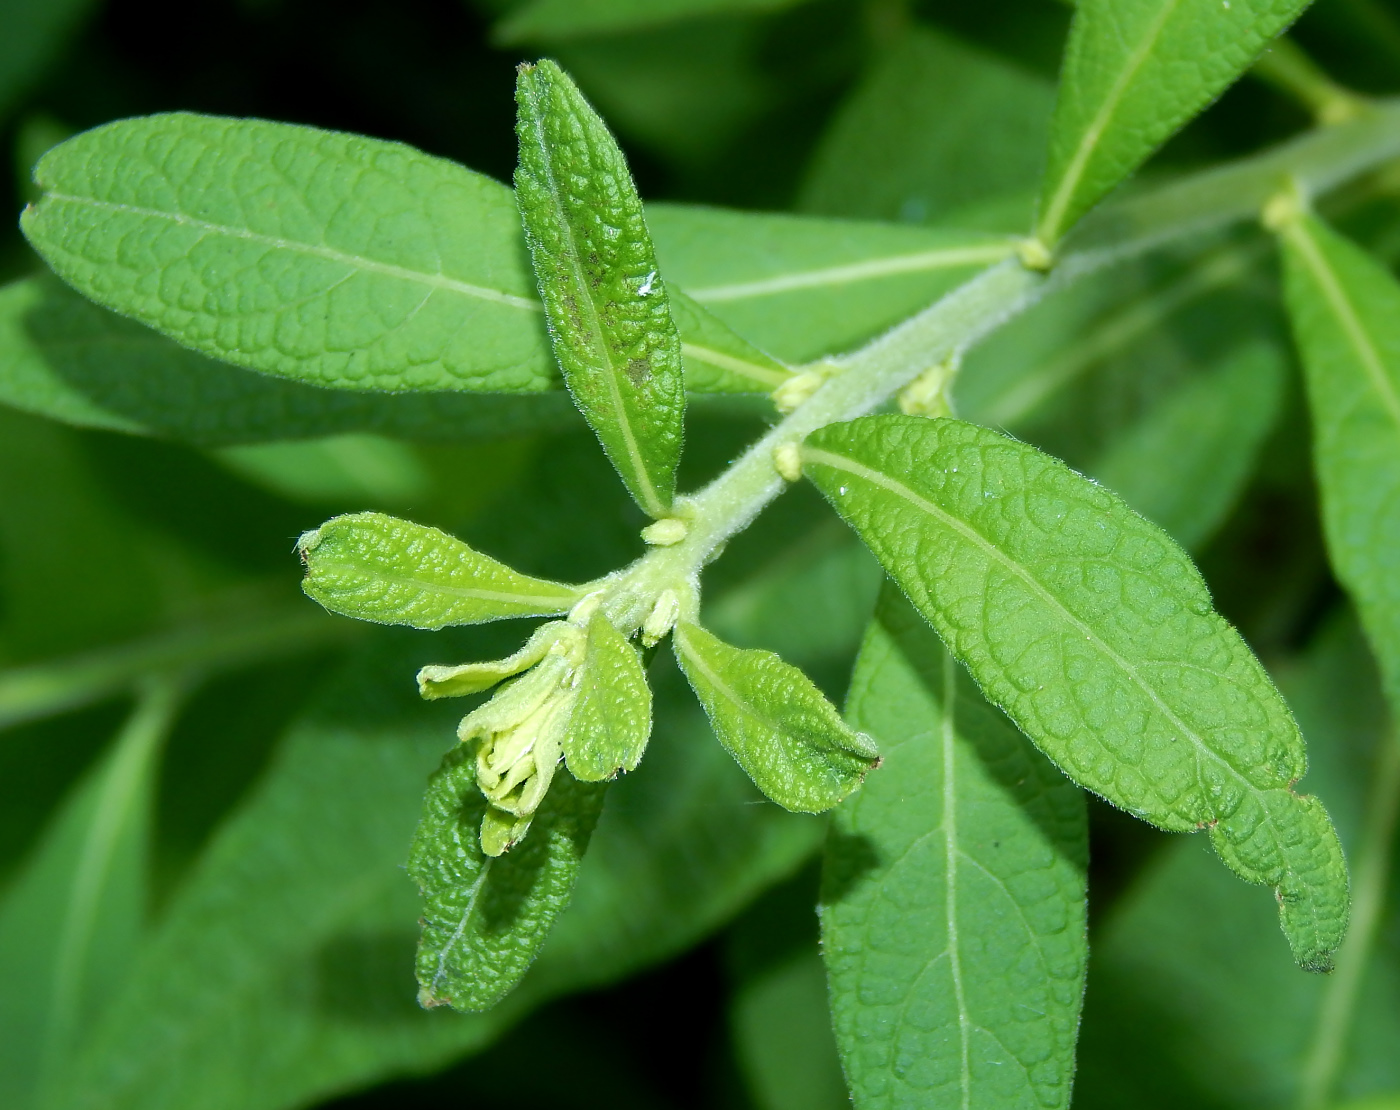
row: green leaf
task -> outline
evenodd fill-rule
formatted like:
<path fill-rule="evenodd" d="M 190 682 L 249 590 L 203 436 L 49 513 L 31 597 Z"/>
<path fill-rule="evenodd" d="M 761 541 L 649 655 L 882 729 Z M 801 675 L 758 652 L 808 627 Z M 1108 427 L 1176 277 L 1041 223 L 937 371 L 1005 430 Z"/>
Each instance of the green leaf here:
<path fill-rule="evenodd" d="M 1369 638 L 1379 658 L 1392 705 L 1400 706 L 1400 586 L 1394 562 L 1400 547 L 1400 315 L 1400 286 L 1383 266 L 1312 217 L 1303 216 L 1282 231 L 1289 308 L 1304 364 L 1313 423 L 1314 448 L 1329 556 L 1339 579 L 1354 598 Z"/>
<path fill-rule="evenodd" d="M 403 638 L 381 634 L 321 692 L 313 709 L 294 725 L 263 780 L 222 828 L 177 893 L 74 1070 L 62 1106 L 76 1110 L 271 1110 L 301 1106 L 394 1072 L 426 1070 L 488 1040 L 519 1013 L 508 1007 L 484 1019 L 426 1014 L 413 1001 L 413 955 L 417 898 L 402 868 L 427 777 L 451 733 L 453 714 L 424 706 L 413 696 L 410 678 L 422 641 L 405 651 Z"/>
<path fill-rule="evenodd" d="M 589 621 L 584 661 L 578 674 L 579 692 L 563 742 L 566 765 L 576 779 L 591 782 L 610 780 L 620 772 L 633 772 L 642 758 L 652 727 L 651 693 L 639 653 L 599 609 Z"/>
<path fill-rule="evenodd" d="M 817 430 L 802 451 L 805 471 L 867 544 L 984 690 L 1072 779 L 1135 815 L 1174 832 L 1207 827 L 1220 857 L 1242 878 L 1276 888 L 1283 927 L 1300 966 L 1325 970 L 1345 931 L 1348 911 L 1347 874 L 1338 839 L 1320 802 L 1291 789 L 1307 768 L 1303 740 L 1285 703 L 1242 638 L 1212 608 L 1207 587 L 1187 557 L 1163 532 L 1131 511 L 1119 498 L 1028 445 L 959 421 L 878 415 Z"/>
<path fill-rule="evenodd" d="M 409 873 L 419 885 L 425 904 L 416 964 L 421 1005 L 429 1007 L 447 1004 L 460 1011 L 483 1011 L 493 1006 L 514 988 L 533 961 L 559 912 L 567 905 L 585 851 L 603 803 L 606 786 L 576 782 L 569 774 L 557 775 L 531 824 L 531 834 L 503 855 L 490 857 L 481 849 L 482 819 L 489 805 L 478 786 L 475 753 L 469 745 L 457 745 L 431 779 L 409 861 Z"/>
<path fill-rule="evenodd" d="M 703 393 L 734 393 L 771 392 L 792 376 L 792 370 L 740 337 L 715 316 L 677 288 L 671 287 L 668 292 L 671 314 L 681 335 L 687 390 Z"/>
<path fill-rule="evenodd" d="M 517 197 L 555 351 L 569 389 L 637 503 L 653 517 L 665 516 L 672 500 L 682 440 L 685 401 L 680 338 L 672 319 L 641 205 L 623 155 L 601 119 L 556 64 L 547 60 L 520 68 L 517 91 L 520 162 L 516 172 Z"/>
<path fill-rule="evenodd" d="M 1004 237 L 975 231 L 957 231 L 659 204 L 647 206 L 647 218 L 663 273 L 690 296 L 748 340 L 782 360 L 797 363 L 855 347 L 930 304 L 984 268 L 1010 255 L 1015 247 Z"/>
<path fill-rule="evenodd" d="M 818 813 L 830 808 L 857 788 L 879 757 L 871 741 L 849 729 L 829 702 L 802 672 L 768 651 L 733 648 L 696 625 L 682 621 L 673 632 L 676 657 L 704 707 L 716 736 L 767 796 L 789 810 Z"/>
<path fill-rule="evenodd" d="M 1013 194 L 1024 203 L 1012 231 L 1022 229 L 1029 218 L 1030 199 L 1038 183 L 1054 97 L 1050 84 L 1000 59 L 925 28 L 915 26 L 883 56 L 839 110 L 816 153 L 799 201 L 803 210 L 830 215 L 913 222 L 938 221 L 962 208 Z"/>
<path fill-rule="evenodd" d="M 521 991 L 606 985 L 639 968 L 679 953 L 721 925 L 768 885 L 791 874 L 819 845 L 825 824 L 817 818 L 790 813 L 767 802 L 726 752 L 712 741 L 709 726 L 677 672 L 662 658 L 655 667 L 660 705 L 655 735 L 639 768 L 609 787 L 607 803 L 581 869 L 576 892 Z"/>
<path fill-rule="evenodd" d="M 68 424 L 168 438 L 210 447 L 356 432 L 373 432 L 416 439 L 482 440 L 565 426 L 577 417 L 563 391 L 524 395 L 441 393 L 378 394 L 320 388 L 266 376 L 220 363 L 180 346 L 156 332 L 89 302 L 48 275 L 20 280 L 0 289 L 0 402 Z"/>
<path fill-rule="evenodd" d="M 1114 441 L 1090 470 L 1092 476 L 1124 498 L 1134 509 L 1166 530 L 1182 546 L 1192 550 L 1205 544 L 1228 515 L 1249 479 L 1257 452 L 1278 418 L 1286 372 L 1283 351 L 1267 343 L 1255 342 L 1229 353 L 1216 368 L 1184 383 Z"/>
<path fill-rule="evenodd" d="M 427 656 L 464 651 L 460 632 L 452 650 L 435 637 L 394 631 L 373 634 L 363 653 L 335 677 L 283 743 L 263 782 L 228 821 L 175 897 L 76 1074 L 66 1105 L 93 1110 L 288 1110 L 398 1074 L 427 1072 L 485 1044 L 542 998 L 615 980 L 700 940 L 767 884 L 787 874 L 814 849 L 822 824 L 767 805 L 725 753 L 705 740 L 704 720 L 687 696 L 640 768 L 614 785 L 580 876 L 577 894 L 521 987 L 486 1016 L 423 1011 L 414 1002 L 413 968 L 418 898 L 402 867 L 422 802 L 424 784 L 452 734 L 456 707 L 424 706 L 412 693 L 411 675 Z M 471 629 L 472 644 L 496 629 Z"/>
<path fill-rule="evenodd" d="M 622 32 L 710 14 L 772 10 L 795 5 L 803 0 L 533 0 L 504 19 L 496 29 L 496 40 L 505 43 Z"/>
<path fill-rule="evenodd" d="M 1085 913 L 1088 845 L 1084 797 L 990 705 L 907 602 L 887 586 L 859 657 L 846 712 L 854 725 L 874 735 L 886 759 L 879 775 L 835 814 L 826 850 L 821 919 L 837 1038 L 857 1107 L 978 1106 L 1068 1106 L 1087 953 Z"/>
<path fill-rule="evenodd" d="M 765 892 L 728 930 L 724 944 L 725 962 L 733 984 L 729 1004 L 729 1024 L 736 1061 L 755 1110 L 832 1110 L 851 1106 L 831 1024 L 825 971 L 818 950 L 817 892 L 819 871 L 809 866 L 792 879 Z"/>
<path fill-rule="evenodd" d="M 1400 1089 L 1400 962 L 1393 943 L 1378 943 L 1360 978 L 1352 1015 L 1325 1009 L 1327 997 L 1336 991 L 1342 967 L 1326 978 L 1300 975 L 1287 963 L 1282 938 L 1270 935 L 1268 900 L 1230 880 L 1194 839 L 1162 845 L 1123 896 L 1100 921 L 1086 1001 L 1074 1105 L 1090 1110 L 1116 1110 L 1127 1105 L 1144 1110 L 1171 1110 L 1184 1106 L 1261 1107 L 1334 1106 L 1369 1091 Z M 1300 659 L 1287 661 L 1277 677 L 1310 741 L 1309 779 L 1333 815 L 1350 860 L 1358 857 L 1379 755 L 1393 739 L 1373 660 L 1351 615 L 1329 620 Z M 1339 1024 L 1350 1027 L 1332 1101 L 1309 1103 L 1301 1096 L 1311 1040 Z M 1393 897 L 1382 920 L 1382 936 L 1393 937 L 1400 922 Z"/>
<path fill-rule="evenodd" d="M 346 503 L 399 506 L 420 502 L 432 492 L 432 478 L 423 459 L 411 446 L 385 437 L 367 434 L 353 434 L 306 440 L 232 446 L 217 450 L 214 457 L 226 468 L 255 485 L 259 485 L 287 499 L 313 504 Z"/>
<path fill-rule="evenodd" d="M 851 1106 L 835 1051 L 828 1010 L 827 984 L 822 962 L 814 947 L 807 947 L 775 967 L 768 968 L 742 984 L 733 997 L 731 1019 L 737 1055 L 757 1110 L 839 1110 Z"/>
<path fill-rule="evenodd" d="M 519 246 L 519 223 L 509 190 L 495 181 L 403 145 L 287 124 L 173 113 L 110 123 L 75 137 L 46 154 L 35 171 L 45 196 L 26 211 L 21 224 L 31 243 L 61 276 L 98 303 L 129 315 L 212 357 L 286 378 L 345 389 L 539 391 L 550 388 L 554 377 L 542 339 L 543 320 Z"/>
<path fill-rule="evenodd" d="M 1308 5 L 1305 0 L 1079 0 L 1066 52 L 1054 115 L 1036 233 L 1044 244 L 1052 247 L 1079 218 L 1136 168 L 1163 142 L 1235 80 L 1273 37 L 1282 32 Z"/>
<path fill-rule="evenodd" d="M 581 596 L 577 588 L 522 575 L 439 530 L 377 513 L 368 512 L 338 516 L 299 538 L 298 549 L 308 570 L 302 586 L 307 595 L 332 611 L 364 620 L 430 629 L 524 616 L 552 615 L 567 612 Z"/>
<path fill-rule="evenodd" d="M 163 681 L 147 689 L 107 755 L 74 789 L 46 831 L 39 847 L 0 905 L 0 1032 L 0 1094 L 13 1110 L 34 1106 L 53 1092 L 71 1063 L 84 1034 L 95 1024 L 121 986 L 145 931 L 153 786 L 160 752 L 178 703 L 176 687 Z"/>

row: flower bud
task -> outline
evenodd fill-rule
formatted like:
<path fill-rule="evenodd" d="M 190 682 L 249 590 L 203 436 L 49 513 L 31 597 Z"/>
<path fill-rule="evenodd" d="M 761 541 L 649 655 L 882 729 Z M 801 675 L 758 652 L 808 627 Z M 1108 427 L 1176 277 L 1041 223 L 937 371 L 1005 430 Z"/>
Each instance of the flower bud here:
<path fill-rule="evenodd" d="M 477 783 L 489 804 L 481 826 L 481 846 L 488 855 L 499 856 L 525 836 L 535 812 L 546 793 L 562 755 L 562 739 L 578 695 L 572 678 L 576 663 L 567 649 L 573 646 L 567 638 L 561 641 L 531 670 L 498 692 L 491 700 L 464 718 L 457 732 L 461 742 L 476 744 Z"/>

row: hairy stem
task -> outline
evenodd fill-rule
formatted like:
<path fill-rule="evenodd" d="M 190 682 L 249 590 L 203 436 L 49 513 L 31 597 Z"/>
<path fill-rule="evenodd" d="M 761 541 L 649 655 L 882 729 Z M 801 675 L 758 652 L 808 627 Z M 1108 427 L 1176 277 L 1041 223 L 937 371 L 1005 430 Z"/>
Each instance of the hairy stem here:
<path fill-rule="evenodd" d="M 1256 217 L 1282 184 L 1292 182 L 1305 196 L 1317 195 L 1400 154 L 1400 102 L 1371 105 L 1356 119 L 1306 134 L 1271 151 L 1147 191 L 1094 212 L 1066 236 L 1050 274 L 1033 271 L 1012 258 L 993 265 L 928 308 L 835 363 L 839 371 L 749 449 L 728 470 L 699 492 L 678 502 L 676 514 L 687 521 L 688 531 L 681 543 L 654 550 L 606 582 L 605 610 L 617 626 L 631 632 L 643 623 L 663 590 L 680 590 L 693 598 L 697 573 L 727 539 L 747 526 L 787 485 L 774 464 L 774 452 L 825 425 L 855 418 L 877 408 L 929 367 L 961 353 L 1049 293 L 1101 269 L 1138 256 L 1165 243 L 1215 231 L 1231 223 Z"/>
<path fill-rule="evenodd" d="M 1285 36 L 1278 39 L 1259 57 L 1250 71 L 1258 78 L 1293 99 L 1310 112 L 1319 124 L 1335 124 L 1352 118 L 1364 109 L 1365 100 L 1333 81 L 1292 39 Z"/>

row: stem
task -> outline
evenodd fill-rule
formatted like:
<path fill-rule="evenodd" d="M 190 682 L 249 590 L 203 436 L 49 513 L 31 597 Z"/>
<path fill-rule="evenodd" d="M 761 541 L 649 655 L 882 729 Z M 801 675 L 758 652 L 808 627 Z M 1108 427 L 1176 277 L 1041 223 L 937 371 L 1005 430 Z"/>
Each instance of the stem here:
<path fill-rule="evenodd" d="M 1311 132 L 1273 150 L 1133 197 L 1092 213 L 1065 237 L 1053 270 L 1048 275 L 1027 269 L 1014 257 L 995 264 L 926 309 L 844 358 L 833 360 L 839 370 L 705 489 L 678 501 L 674 513 L 688 523 L 687 535 L 678 544 L 654 549 L 631 566 L 603 581 L 605 612 L 619 628 L 629 633 L 642 625 L 665 590 L 685 592 L 682 608 L 693 610 L 699 570 L 731 536 L 745 528 L 787 485 L 773 464 L 776 447 L 799 443 L 816 428 L 869 413 L 934 364 L 962 352 L 1049 293 L 1103 268 L 1140 255 L 1168 241 L 1209 232 L 1239 220 L 1257 218 L 1266 202 L 1288 181 L 1308 195 L 1321 192 L 1400 154 L 1400 102 L 1383 102 L 1349 122 Z"/>
<path fill-rule="evenodd" d="M 1252 68 L 1253 74 L 1282 93 L 1291 97 L 1312 113 L 1317 123 L 1327 125 L 1343 122 L 1354 117 L 1364 109 L 1365 101 L 1334 81 L 1291 39 L 1282 36 L 1263 52 Z"/>
<path fill-rule="evenodd" d="M 1337 955 L 1335 969 L 1327 981 L 1311 1045 L 1304 1066 L 1298 1104 L 1300 1110 L 1319 1110 L 1328 1105 L 1347 1044 L 1365 971 L 1383 911 L 1400 803 L 1400 737 L 1388 733 L 1380 739 L 1365 824 L 1357 853 L 1350 929 Z"/>
<path fill-rule="evenodd" d="M 294 611 L 254 613 L 221 622 L 194 624 L 62 661 L 17 668 L 0 675 L 0 729 L 41 717 L 75 709 L 127 689 L 144 675 L 160 671 L 195 672 L 218 670 L 344 640 L 356 630 L 352 624 L 299 608 Z"/>

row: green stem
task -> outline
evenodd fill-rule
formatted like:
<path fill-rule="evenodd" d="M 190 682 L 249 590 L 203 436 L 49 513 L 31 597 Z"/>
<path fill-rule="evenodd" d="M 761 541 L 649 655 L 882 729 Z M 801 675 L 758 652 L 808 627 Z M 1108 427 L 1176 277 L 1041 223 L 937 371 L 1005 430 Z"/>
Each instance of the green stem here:
<path fill-rule="evenodd" d="M 1299 1110 L 1320 1110 L 1329 1105 L 1353 1025 L 1357 1001 L 1384 907 L 1400 804 L 1400 737 L 1388 734 L 1381 739 L 1374 769 L 1365 825 L 1355 859 L 1352 910 L 1348 934 L 1337 955 L 1335 968 L 1326 984 L 1300 1086 Z"/>
<path fill-rule="evenodd" d="M 693 607 L 699 570 L 730 537 L 747 526 L 786 486 L 774 463 L 776 449 L 800 443 L 812 430 L 871 412 L 931 366 L 962 352 L 1049 293 L 1103 268 L 1135 257 L 1168 242 L 1215 231 L 1235 221 L 1257 218 L 1266 202 L 1288 181 L 1311 197 L 1400 154 L 1400 102 L 1369 105 L 1365 114 L 1350 122 L 1310 132 L 1277 149 L 1140 194 L 1093 213 L 1067 235 L 1049 275 L 1030 270 L 1012 258 L 994 265 L 932 305 L 850 355 L 833 361 L 839 370 L 705 489 L 679 500 L 674 514 L 687 521 L 688 533 L 678 544 L 653 550 L 629 568 L 603 581 L 605 612 L 627 633 L 639 628 L 666 589 L 683 593 L 682 608 Z"/>
<path fill-rule="evenodd" d="M 194 623 L 143 639 L 64 660 L 13 669 L 0 675 L 0 729 L 41 717 L 75 709 L 128 689 L 144 675 L 172 670 L 184 673 L 223 670 L 257 660 L 293 653 L 342 640 L 356 631 L 351 622 L 336 620 L 320 612 L 300 608 L 293 611 L 263 611 L 215 622 Z"/>
<path fill-rule="evenodd" d="M 1311 113 L 1318 124 L 1329 125 L 1352 119 L 1365 108 L 1365 100 L 1333 81 L 1291 38 L 1283 37 L 1275 41 L 1256 61 L 1251 71 L 1257 77 L 1298 102 Z"/>

